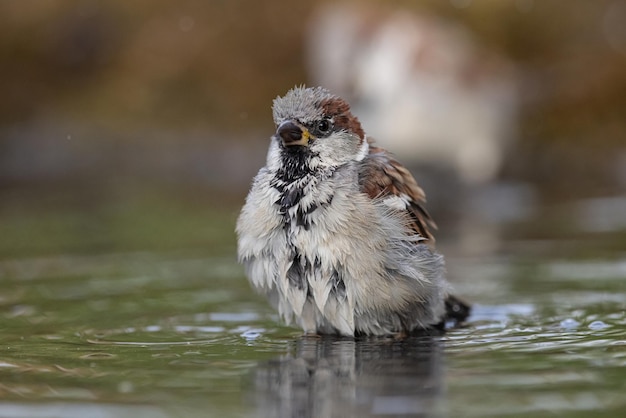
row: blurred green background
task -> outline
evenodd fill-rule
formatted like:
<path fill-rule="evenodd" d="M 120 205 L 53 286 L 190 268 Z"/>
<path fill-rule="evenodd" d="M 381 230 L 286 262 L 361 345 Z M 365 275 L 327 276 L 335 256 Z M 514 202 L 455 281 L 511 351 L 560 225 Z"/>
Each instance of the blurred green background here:
<path fill-rule="evenodd" d="M 0 258 L 69 253 L 91 253 L 148 250 L 193 250 L 235 254 L 234 221 L 253 175 L 263 163 L 268 139 L 272 133 L 271 100 L 293 86 L 313 80 L 304 51 L 313 17 L 325 2 L 271 0 L 263 2 L 238 0 L 188 1 L 54 1 L 0 1 Z M 521 88 L 517 138 L 496 181 L 517 181 L 532 186 L 541 204 L 568 203 L 578 199 L 623 195 L 626 183 L 626 2 L 621 0 L 570 1 L 566 0 L 434 0 L 389 2 L 363 1 L 354 4 L 374 10 L 400 9 L 422 16 L 435 16 L 466 27 L 476 43 L 513 63 Z"/>

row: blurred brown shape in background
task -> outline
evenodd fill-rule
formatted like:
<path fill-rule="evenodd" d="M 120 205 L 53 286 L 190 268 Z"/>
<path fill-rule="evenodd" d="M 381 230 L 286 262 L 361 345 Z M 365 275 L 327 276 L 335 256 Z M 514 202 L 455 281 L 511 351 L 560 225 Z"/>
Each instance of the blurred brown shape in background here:
<path fill-rule="evenodd" d="M 6 208 L 13 201 L 34 201 L 49 193 L 67 197 L 71 203 L 86 200 L 95 206 L 150 189 L 167 196 L 188 193 L 195 204 L 235 206 L 241 202 L 253 174 L 263 163 L 267 141 L 273 130 L 270 111 L 271 100 L 297 84 L 329 80 L 320 75 L 319 60 L 306 52 L 315 31 L 323 28 L 319 12 L 328 9 L 325 2 L 271 0 L 267 2 L 240 1 L 68 1 L 50 2 L 38 0 L 0 2 L 0 170 L 0 196 Z M 328 40 L 321 52 L 332 53 L 343 43 L 348 42 L 345 68 L 354 68 L 355 51 L 369 49 L 384 16 L 403 16 L 404 22 L 428 22 L 435 41 L 431 46 L 431 57 L 470 57 L 450 79 L 468 83 L 476 97 L 497 83 L 501 88 L 498 99 L 484 108 L 494 111 L 480 126 L 488 129 L 500 156 L 477 178 L 490 182 L 516 182 L 527 185 L 545 201 L 622 194 L 626 188 L 626 29 L 626 0 L 601 0 L 590 2 L 515 0 L 433 0 L 422 2 L 346 2 L 347 15 L 333 24 L 347 25 L 364 16 L 357 45 L 347 38 Z M 375 130 L 380 109 L 363 99 L 363 75 L 348 75 L 348 85 L 329 86 L 354 97 L 356 113 Z M 390 77 L 398 93 L 405 82 L 386 71 L 370 74 L 366 87 L 381 82 L 376 92 L 389 93 L 380 77 Z M 458 114 L 477 110 L 471 103 L 464 108 L 451 109 L 450 120 L 439 116 L 463 133 Z M 415 93 L 447 71 L 445 66 L 437 68 Z M 385 144 L 408 158 L 405 145 Z M 450 106 L 458 104 L 458 96 L 450 95 Z M 465 138 L 456 138 L 461 150 Z M 439 131 L 435 124 L 428 132 Z"/>

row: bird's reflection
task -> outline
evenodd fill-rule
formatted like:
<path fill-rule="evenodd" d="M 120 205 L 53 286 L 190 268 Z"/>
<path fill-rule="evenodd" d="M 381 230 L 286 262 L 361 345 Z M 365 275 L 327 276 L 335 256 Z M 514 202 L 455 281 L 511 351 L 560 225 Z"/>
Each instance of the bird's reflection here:
<path fill-rule="evenodd" d="M 442 394 L 442 344 L 438 336 L 421 336 L 398 340 L 359 340 L 323 337 L 319 338 L 303 337 L 296 341 L 290 354 L 260 365 L 255 371 L 254 379 L 255 407 L 258 416 L 285 417 L 339 417 L 393 415 L 428 417 L 441 412 L 438 403 Z"/>

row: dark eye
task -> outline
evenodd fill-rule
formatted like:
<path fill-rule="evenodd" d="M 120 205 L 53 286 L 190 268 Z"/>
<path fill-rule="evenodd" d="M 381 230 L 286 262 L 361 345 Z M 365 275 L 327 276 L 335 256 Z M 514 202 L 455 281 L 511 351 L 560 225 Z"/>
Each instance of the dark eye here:
<path fill-rule="evenodd" d="M 316 127 L 317 131 L 321 134 L 326 134 L 330 132 L 332 128 L 332 126 L 331 121 L 327 119 L 324 119 L 319 122 L 318 123 Z"/>

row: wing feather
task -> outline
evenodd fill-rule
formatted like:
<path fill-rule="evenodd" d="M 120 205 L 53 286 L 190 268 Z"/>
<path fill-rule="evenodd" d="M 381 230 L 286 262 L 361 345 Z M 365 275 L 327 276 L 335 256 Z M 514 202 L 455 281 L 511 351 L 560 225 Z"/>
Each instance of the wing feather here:
<path fill-rule="evenodd" d="M 359 179 L 361 190 L 373 199 L 378 198 L 386 199 L 391 198 L 388 202 L 393 202 L 393 207 L 398 208 L 400 204 L 409 216 L 411 229 L 432 244 L 435 241 L 431 230 L 436 230 L 436 225 L 424 207 L 425 200 L 425 193 L 408 170 L 397 161 L 384 149 L 376 146 L 370 141 L 369 154 L 363 159 Z"/>

